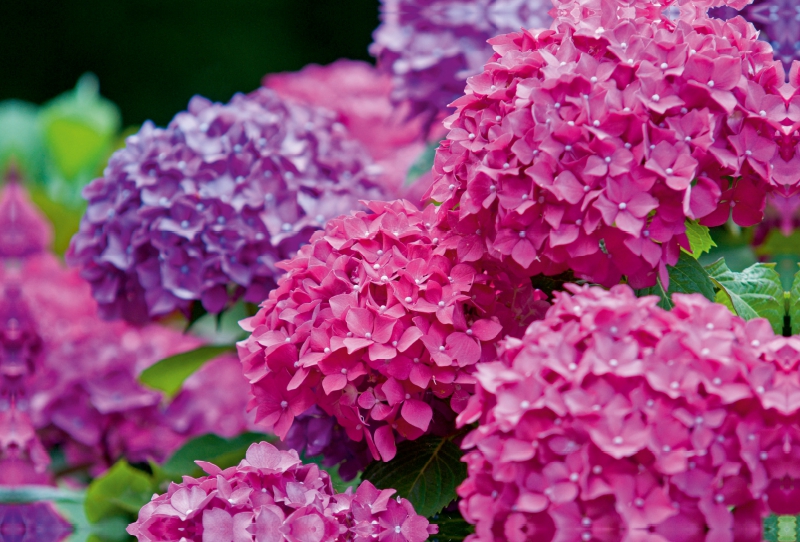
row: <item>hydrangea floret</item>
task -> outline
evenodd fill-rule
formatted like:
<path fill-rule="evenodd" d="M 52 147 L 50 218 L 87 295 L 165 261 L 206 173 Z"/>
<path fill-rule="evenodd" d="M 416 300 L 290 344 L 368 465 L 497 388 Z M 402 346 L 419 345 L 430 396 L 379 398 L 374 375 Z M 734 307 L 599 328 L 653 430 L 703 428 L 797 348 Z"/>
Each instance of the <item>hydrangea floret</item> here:
<path fill-rule="evenodd" d="M 491 263 L 459 263 L 454 254 L 459 239 L 437 225 L 436 208 L 430 205 L 422 212 L 406 201 L 368 202 L 370 213 L 360 212 L 333 220 L 291 259 L 280 265 L 288 271 L 255 316 L 242 322 L 250 336 L 237 345 L 245 374 L 253 385 L 252 407 L 256 408 L 257 419 L 283 439 L 297 418 L 313 405 L 337 421 L 351 441 L 366 441 L 373 458 L 387 461 L 395 457 L 397 436 L 413 440 L 428 432 L 452 429 L 455 414 L 463 409 L 474 383 L 472 376 L 477 363 L 495 358 L 495 342 L 506 334 L 517 334 L 547 306 L 542 292 L 534 291 L 528 279 L 516 280 Z M 318 435 L 307 435 L 309 443 Z"/>
<path fill-rule="evenodd" d="M 163 542 L 177 540 L 194 540 L 205 542 L 365 542 L 375 540 L 389 540 L 393 542 L 422 542 L 437 531 L 437 527 L 418 515 L 409 501 L 400 497 L 393 497 L 395 490 L 379 490 L 366 480 L 354 492 L 351 487 L 344 493 L 336 493 L 326 472 L 314 464 L 303 464 L 295 451 L 281 451 L 266 441 L 249 446 L 245 459 L 236 466 L 224 470 L 210 463 L 197 461 L 207 475 L 197 479 L 185 475 L 181 483 L 172 483 L 165 494 L 157 495 L 141 509 L 137 521 L 128 527 L 128 533 L 136 537 L 139 542 Z"/>
<path fill-rule="evenodd" d="M 686 540 L 710 530 L 728 537 L 735 522 L 744 518 L 758 524 L 764 513 L 800 514 L 797 494 L 800 451 L 800 386 L 796 378 L 800 349 L 798 339 L 775 336 L 769 323 L 761 318 L 745 322 L 722 305 L 710 302 L 698 294 L 675 294 L 671 312 L 657 307 L 657 297 L 637 298 L 628 286 L 618 285 L 609 290 L 570 285 L 570 293 L 561 292 L 543 320 L 533 323 L 521 339 L 507 338 L 498 361 L 479 365 L 475 376 L 480 386 L 457 421 L 462 425 L 477 422 L 479 426 L 464 440 L 469 476 L 459 489 L 462 515 L 477 527 L 473 540 L 526 540 L 525 533 L 543 532 L 554 526 L 566 536 L 603 539 L 615 532 L 654 532 L 672 540 Z"/>
<path fill-rule="evenodd" d="M 704 15 L 711 2 L 656 5 L 646 2 L 617 3 L 594 0 L 586 2 L 557 2 L 557 18 L 550 30 L 527 30 L 491 39 L 495 52 L 482 74 L 470 78 L 465 95 L 454 103 L 458 110 L 446 122 L 451 131 L 437 152 L 434 185 L 427 195 L 471 227 L 482 250 L 530 275 L 575 271 L 577 276 L 606 286 L 618 283 L 623 274 L 635 288 L 653 285 L 658 277 L 668 284 L 667 266 L 676 264 L 681 248 L 690 249 L 685 233 L 687 219 L 713 227 L 731 220 L 744 227 L 761 221 L 766 195 L 798 189 L 796 141 L 795 86 L 785 83 L 783 67 L 750 24 L 738 17 L 725 22 Z M 669 6 L 678 9 L 678 19 L 669 19 Z M 460 258 L 481 257 L 479 249 Z"/>
<path fill-rule="evenodd" d="M 78 233 L 73 239 L 66 258 L 71 265 L 80 266 L 105 317 L 121 317 L 138 323 L 179 310 L 189 315 L 193 303 L 201 303 L 206 311 L 217 314 L 238 298 L 260 303 L 275 284 L 279 271 L 275 263 L 290 256 L 331 218 L 357 207 L 359 198 L 381 197 L 384 193 L 376 183 L 369 153 L 329 111 L 283 100 L 267 88 L 246 95 L 238 94 L 227 104 L 213 103 L 199 96 L 192 99 L 186 112 L 179 113 L 164 130 L 148 122 L 112 156 L 103 176 L 83 189 L 88 206 Z"/>

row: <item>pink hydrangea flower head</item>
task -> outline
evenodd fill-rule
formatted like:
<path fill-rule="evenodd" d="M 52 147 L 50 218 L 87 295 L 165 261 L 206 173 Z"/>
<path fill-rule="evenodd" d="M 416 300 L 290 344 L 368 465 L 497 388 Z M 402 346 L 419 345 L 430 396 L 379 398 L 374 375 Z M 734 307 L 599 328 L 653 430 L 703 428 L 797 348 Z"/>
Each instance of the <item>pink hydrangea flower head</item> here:
<path fill-rule="evenodd" d="M 411 103 L 414 112 L 424 114 L 431 121 L 442 116 L 447 106 L 463 92 L 466 78 L 479 72 L 492 53 L 486 41 L 497 35 L 525 28 L 537 28 L 548 27 L 552 20 L 547 12 L 554 7 L 548 0 L 381 0 L 381 24 L 374 33 L 370 52 L 377 60 L 379 69 L 393 77 L 393 99 L 398 103 Z"/>
<path fill-rule="evenodd" d="M 451 131 L 437 152 L 434 183 L 427 196 L 449 211 L 456 222 L 468 221 L 481 240 L 473 256 L 485 252 L 530 275 L 574 271 L 577 276 L 610 287 L 624 275 L 635 288 L 653 285 L 659 273 L 666 280 L 666 265 L 674 265 L 682 248 L 689 248 L 685 233 L 686 219 L 717 226 L 731 218 L 740 225 L 752 225 L 761 220 L 766 195 L 772 191 L 784 193 L 800 187 L 796 173 L 793 136 L 773 135 L 794 132 L 794 90 L 785 87 L 782 65 L 772 57 L 770 45 L 758 40 L 755 29 L 740 18 L 724 22 L 704 15 L 713 2 L 683 2 L 674 21 L 664 5 L 647 2 L 570 1 L 558 2 L 553 29 L 524 31 L 492 38 L 495 54 L 482 73 L 469 79 L 465 96 L 453 103 L 458 109 L 445 123 Z"/>
<path fill-rule="evenodd" d="M 199 96 L 192 99 L 186 112 L 179 113 L 164 130 L 147 123 L 112 156 L 103 176 L 83 189 L 88 205 L 79 233 L 73 238 L 66 260 L 82 268 L 105 317 L 122 317 L 137 323 L 178 310 L 188 313 L 192 303 L 199 302 L 210 313 L 219 313 L 235 298 L 258 303 L 274 285 L 279 272 L 275 263 L 293 254 L 327 220 L 357 206 L 359 198 L 379 197 L 384 193 L 375 182 L 370 155 L 328 111 L 284 100 L 266 88 L 247 95 L 238 94 L 227 104 L 213 103 Z"/>
<path fill-rule="evenodd" d="M 544 319 L 533 323 L 522 338 L 504 340 L 499 361 L 481 364 L 476 372 L 477 390 L 459 416 L 458 424 L 480 423 L 464 442 L 469 478 L 458 488 L 463 516 L 477 527 L 473 540 L 503 540 L 498 533 L 531 532 L 553 524 L 578 539 L 600 538 L 611 524 L 629 531 L 682 532 L 729 531 L 739 516 L 754 513 L 798 514 L 800 505 L 792 492 L 800 477 L 794 458 L 800 456 L 800 382 L 797 378 L 800 341 L 775 335 L 766 319 L 743 320 L 697 294 L 675 295 L 671 312 L 659 308 L 655 297 L 636 298 L 630 287 L 618 285 L 609 290 L 572 286 L 559 295 Z"/>
<path fill-rule="evenodd" d="M 283 99 L 300 101 L 309 105 L 330 109 L 336 113 L 338 121 L 345 125 L 352 136 L 363 144 L 375 161 L 375 168 L 379 170 L 377 178 L 390 198 L 405 197 L 411 200 L 410 191 L 419 198 L 428 186 L 405 186 L 408 170 L 426 149 L 426 132 L 423 117 L 412 117 L 408 103 L 396 104 L 391 102 L 392 82 L 391 77 L 362 61 L 340 60 L 327 66 L 309 65 L 298 72 L 270 74 L 264 77 L 262 84 L 278 93 Z M 430 175 L 419 179 L 418 183 L 430 183 Z"/>
<path fill-rule="evenodd" d="M 258 421 L 284 439 L 297 418 L 314 405 L 337 421 L 351 441 L 365 442 L 375 459 L 390 460 L 396 453 L 396 436 L 412 440 L 428 432 L 447 430 L 469 396 L 476 364 L 495 358 L 495 342 L 505 334 L 517 334 L 547 305 L 540 291 L 534 292 L 528 280 L 514 278 L 495 265 L 480 262 L 460 263 L 455 256 L 459 237 L 444 230 L 433 205 L 422 211 L 405 201 L 367 203 L 371 213 L 360 212 L 334 219 L 291 259 L 281 264 L 288 272 L 255 316 L 241 323 L 252 334 L 238 345 L 245 374 L 253 385 L 252 407 L 256 409 Z"/>
<path fill-rule="evenodd" d="M 366 480 L 357 489 L 338 494 L 333 490 L 329 476 L 315 464 L 303 465 L 295 451 L 281 451 L 265 441 L 250 446 L 244 460 L 237 466 L 223 470 L 210 463 L 198 462 L 208 475 L 197 479 L 185 477 L 183 483 L 170 485 L 166 493 L 154 496 L 141 510 L 137 521 L 128 527 L 128 533 L 136 537 L 139 542 L 156 542 L 182 539 L 209 542 L 325 542 L 329 541 L 358 542 L 377 539 L 398 542 L 422 542 L 437 531 L 437 527 L 418 515 L 409 501 L 399 497 L 393 498 L 394 490 L 379 490 Z"/>

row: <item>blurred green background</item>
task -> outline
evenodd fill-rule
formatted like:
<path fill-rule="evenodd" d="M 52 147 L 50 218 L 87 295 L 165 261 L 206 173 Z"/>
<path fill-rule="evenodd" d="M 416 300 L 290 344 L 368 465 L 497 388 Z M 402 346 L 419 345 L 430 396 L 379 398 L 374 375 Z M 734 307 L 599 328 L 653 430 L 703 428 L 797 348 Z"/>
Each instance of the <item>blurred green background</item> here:
<path fill-rule="evenodd" d="M 328 63 L 340 57 L 369 60 L 367 47 L 378 21 L 378 0 L 61 0 L 51 1 L 0 3 L 0 18 L 3 22 L 0 34 L 0 101 L 12 97 L 40 104 L 75 86 L 81 74 L 93 71 L 100 81 L 100 93 L 120 107 L 123 126 L 138 125 L 148 118 L 163 126 L 198 93 L 214 100 L 227 101 L 234 92 L 256 89 L 262 76 L 269 72 L 296 70 L 309 63 Z"/>

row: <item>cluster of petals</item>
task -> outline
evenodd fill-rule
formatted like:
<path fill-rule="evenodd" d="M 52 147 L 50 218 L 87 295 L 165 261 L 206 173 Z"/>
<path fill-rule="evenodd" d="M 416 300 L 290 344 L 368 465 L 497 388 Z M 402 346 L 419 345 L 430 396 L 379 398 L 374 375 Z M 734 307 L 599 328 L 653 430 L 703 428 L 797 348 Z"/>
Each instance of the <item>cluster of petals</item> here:
<path fill-rule="evenodd" d="M 761 38 L 769 42 L 775 51 L 775 55 L 782 61 L 787 72 L 790 71 L 792 63 L 796 60 L 800 60 L 800 15 L 796 2 L 792 0 L 756 0 L 738 12 L 733 8 L 725 7 L 709 11 L 710 15 L 723 19 L 740 15 L 753 24 L 761 33 Z"/>
<path fill-rule="evenodd" d="M 394 102 L 411 104 L 415 113 L 425 114 L 432 119 L 440 116 L 454 99 L 462 94 L 467 77 L 479 73 L 493 51 L 486 41 L 497 35 L 525 28 L 548 27 L 552 21 L 547 12 L 554 8 L 550 0 L 381 0 L 381 24 L 374 33 L 370 52 L 376 59 L 380 70 L 392 76 Z"/>
<path fill-rule="evenodd" d="M 137 521 L 128 527 L 128 532 L 140 542 L 191 540 L 206 542 L 364 542 L 375 540 L 398 542 L 422 542 L 437 531 L 437 527 L 418 515 L 409 501 L 399 497 L 393 498 L 394 489 L 379 490 L 366 480 L 354 492 L 351 487 L 344 494 L 333 491 L 329 475 L 314 464 L 303 464 L 295 451 L 281 451 L 268 443 L 262 442 L 251 445 L 240 465 L 223 470 L 210 463 L 197 461 L 207 475 L 200 478 L 184 477 L 182 483 L 172 483 L 165 494 L 155 496 L 141 510 Z"/>
<path fill-rule="evenodd" d="M 105 317 L 121 317 L 138 323 L 177 310 L 190 313 L 193 303 L 200 303 L 207 312 L 218 313 L 238 297 L 256 303 L 264 299 L 280 274 L 275 264 L 292 255 L 325 221 L 357 206 L 359 199 L 384 195 L 376 181 L 369 152 L 336 120 L 334 112 L 284 100 L 270 90 L 261 88 L 247 95 L 236 94 L 228 104 L 213 103 L 199 96 L 192 99 L 186 112 L 179 113 L 164 130 L 147 123 L 112 156 L 103 175 L 83 189 L 89 205 L 67 254 L 68 263 L 81 268 Z"/>
<path fill-rule="evenodd" d="M 370 213 L 360 212 L 334 219 L 291 259 L 280 265 L 288 271 L 255 316 L 241 323 L 251 336 L 237 344 L 245 375 L 253 385 L 251 407 L 256 408 L 256 419 L 284 439 L 298 416 L 315 406 L 314 422 L 305 424 L 310 429 L 324 426 L 324 434 L 329 436 L 331 415 L 352 442 L 365 441 L 373 458 L 388 461 L 396 454 L 396 435 L 413 440 L 428 432 L 452 431 L 455 414 L 463 409 L 475 381 L 471 376 L 479 362 L 495 359 L 495 342 L 507 334 L 519 335 L 528 323 L 547 308 L 543 293 L 533 290 L 528 279 L 514 279 L 492 263 L 461 263 L 454 257 L 459 238 L 443 229 L 432 205 L 421 211 L 406 201 L 368 202 Z M 309 445 L 319 437 L 312 433 L 305 438 Z"/>
<path fill-rule="evenodd" d="M 241 375 L 240 364 L 233 354 L 212 361 L 188 379 L 176 397 L 166 406 L 161 393 L 141 385 L 136 379 L 143 369 L 164 358 L 200 346 L 200 340 L 162 326 L 133 327 L 123 322 L 101 321 L 88 284 L 74 271 L 66 270 L 56 256 L 44 251 L 50 230 L 25 197 L 23 189 L 11 183 L 2 193 L 0 208 L 14 210 L 2 217 L 3 234 L 0 238 L 0 420 L 0 481 L 11 483 L 42 483 L 48 480 L 45 470 L 50 461 L 48 452 L 60 448 L 68 468 L 99 473 L 122 455 L 133 461 L 161 460 L 190 437 L 211 432 L 227 436 L 237 435 L 251 426 L 246 415 L 247 382 Z"/>
<path fill-rule="evenodd" d="M 264 77 L 261 85 L 273 90 L 284 99 L 302 102 L 311 106 L 327 108 L 336 113 L 338 121 L 342 123 L 353 137 L 362 143 L 369 152 L 377 169 L 377 181 L 383 186 L 385 193 L 393 198 L 400 197 L 411 200 L 419 200 L 430 182 L 430 175 L 424 175 L 410 186 L 406 186 L 409 169 L 426 150 L 424 117 L 412 116 L 409 103 L 395 104 L 391 102 L 392 84 L 391 77 L 365 62 L 342 59 L 326 66 L 310 65 L 297 72 L 270 74 Z"/>
<path fill-rule="evenodd" d="M 637 298 L 628 286 L 618 285 L 607 291 L 594 287 L 569 286 L 572 293 L 560 293 L 544 319 L 530 325 L 523 338 L 505 340 L 499 361 L 480 365 L 475 375 L 480 386 L 457 421 L 462 425 L 479 421 L 479 426 L 464 439 L 469 476 L 459 488 L 462 515 L 477 528 L 472 540 L 528 540 L 524 533 L 545 532 L 554 527 L 578 540 L 615 539 L 614 533 L 631 533 L 631 540 L 702 540 L 710 529 L 714 540 L 732 540 L 732 528 L 739 520 L 758 525 L 763 514 L 800 514 L 800 382 L 798 376 L 800 340 L 775 336 L 766 319 L 743 320 L 698 294 L 675 294 L 671 312 L 657 307 L 656 297 Z"/>
<path fill-rule="evenodd" d="M 434 185 L 426 195 L 457 216 L 462 230 L 476 233 L 475 241 L 460 257 L 467 260 L 482 257 L 476 247 L 529 274 L 556 274 L 570 270 L 582 278 L 608 286 L 617 283 L 624 274 L 635 288 L 653 285 L 658 276 L 667 281 L 666 266 L 675 264 L 682 248 L 689 248 L 685 232 L 687 219 L 713 227 L 731 220 L 745 227 L 760 222 L 768 192 L 787 195 L 798 189 L 800 100 L 795 83 L 786 83 L 784 70 L 768 43 L 758 40 L 755 28 L 739 17 L 727 21 L 706 17 L 705 9 L 721 2 L 682 2 L 679 7 L 640 1 L 568 0 L 556 5 L 557 17 L 551 30 L 517 32 L 491 39 L 496 53 L 482 73 L 469 79 L 466 95 L 455 102 L 458 111 L 445 122 L 451 131 L 436 153 Z"/>

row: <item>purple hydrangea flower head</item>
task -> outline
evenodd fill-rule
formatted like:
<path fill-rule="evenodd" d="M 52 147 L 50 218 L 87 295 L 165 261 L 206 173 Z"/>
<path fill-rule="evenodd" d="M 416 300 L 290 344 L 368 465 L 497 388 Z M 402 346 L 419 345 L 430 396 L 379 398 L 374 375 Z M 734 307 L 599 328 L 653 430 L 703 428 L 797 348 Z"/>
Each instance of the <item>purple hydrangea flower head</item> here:
<path fill-rule="evenodd" d="M 416 513 L 408 500 L 399 497 L 393 498 L 394 490 L 378 490 L 369 482 L 363 482 L 358 489 L 336 494 L 327 473 L 314 464 L 303 464 L 295 451 L 281 451 L 268 443 L 262 442 L 251 445 L 240 465 L 223 470 L 211 463 L 197 462 L 208 475 L 197 479 L 185 477 L 183 483 L 170 485 L 166 493 L 154 496 L 141 510 L 137 521 L 128 527 L 128 533 L 136 537 L 139 542 L 156 542 L 178 540 L 194 540 L 205 542 L 366 542 L 372 540 L 385 540 L 395 542 L 422 542 L 439 529 Z"/>
<path fill-rule="evenodd" d="M 448 104 L 462 94 L 467 77 L 479 73 L 493 52 L 486 41 L 496 35 L 528 28 L 550 27 L 552 20 L 547 11 L 554 9 L 550 0 L 382 0 L 381 13 L 382 23 L 374 33 L 370 53 L 377 58 L 378 68 L 394 77 L 393 99 L 397 102 L 410 102 L 417 113 L 427 113 L 432 120 L 445 111 Z"/>
<path fill-rule="evenodd" d="M 285 101 L 266 88 L 247 95 L 238 94 L 227 104 L 214 103 L 199 97 L 192 99 L 187 112 L 179 113 L 164 130 L 147 123 L 112 156 L 103 176 L 83 189 L 89 204 L 79 232 L 73 239 L 66 258 L 71 265 L 80 266 L 104 317 L 121 317 L 138 323 L 177 310 L 189 313 L 192 303 L 200 302 L 207 312 L 218 313 L 233 299 L 260 302 L 274 285 L 278 272 L 275 263 L 294 254 L 325 221 L 357 206 L 358 199 L 380 197 L 384 193 L 375 182 L 369 154 L 328 111 Z"/>
<path fill-rule="evenodd" d="M 652 540 L 702 540 L 688 534 L 710 531 L 729 541 L 734 522 L 772 513 L 797 515 L 800 448 L 800 383 L 797 378 L 800 349 L 799 339 L 776 336 L 766 319 L 742 320 L 722 305 L 711 303 L 699 294 L 673 296 L 674 308 L 668 312 L 656 306 L 657 297 L 637 298 L 630 287 L 619 285 L 607 290 L 572 285 L 558 296 L 545 318 L 532 324 L 521 339 L 508 338 L 502 343 L 499 362 L 481 364 L 476 372 L 477 390 L 459 416 L 459 424 L 479 424 L 464 440 L 469 478 L 458 488 L 463 516 L 477 527 L 473 541 L 525 540 L 524 534 L 555 527 L 571 540 L 614 539 L 626 531 L 636 540 L 636 532 L 660 535 Z"/>

